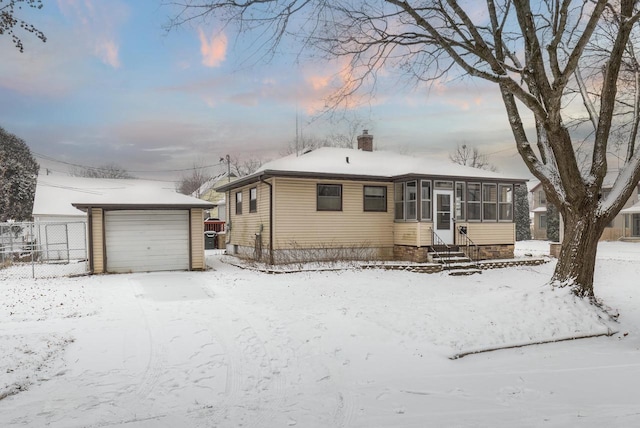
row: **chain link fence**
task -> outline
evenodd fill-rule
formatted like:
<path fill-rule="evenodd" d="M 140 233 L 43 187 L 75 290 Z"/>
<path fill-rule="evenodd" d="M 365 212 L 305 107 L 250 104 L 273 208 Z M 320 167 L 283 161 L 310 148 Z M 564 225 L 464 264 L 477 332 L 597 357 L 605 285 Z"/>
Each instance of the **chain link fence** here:
<path fill-rule="evenodd" d="M 86 222 L 20 222 L 0 223 L 0 278 L 40 278 L 78 275 L 88 273 L 87 228 Z"/>

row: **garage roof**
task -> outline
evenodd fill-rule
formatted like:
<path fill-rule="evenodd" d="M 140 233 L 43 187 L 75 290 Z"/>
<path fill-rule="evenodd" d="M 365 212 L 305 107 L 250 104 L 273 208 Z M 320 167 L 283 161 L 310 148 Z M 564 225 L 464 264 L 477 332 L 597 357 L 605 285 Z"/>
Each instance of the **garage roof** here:
<path fill-rule="evenodd" d="M 214 207 L 211 203 L 176 192 L 172 183 L 132 179 L 103 179 L 50 175 L 38 176 L 38 180 L 34 202 L 33 215 L 84 215 L 83 211 L 90 207 L 129 209 L 166 209 L 209 208 Z"/>

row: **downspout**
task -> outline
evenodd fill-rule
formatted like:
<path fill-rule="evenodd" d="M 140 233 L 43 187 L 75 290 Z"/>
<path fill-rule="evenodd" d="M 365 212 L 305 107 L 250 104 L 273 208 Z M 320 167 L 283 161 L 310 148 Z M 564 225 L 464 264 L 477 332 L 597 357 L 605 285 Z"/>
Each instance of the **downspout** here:
<path fill-rule="evenodd" d="M 89 273 L 92 274 L 94 273 L 93 247 L 93 222 L 92 209 L 90 206 L 87 211 L 88 215 L 88 222 L 87 226 L 88 228 L 87 232 L 88 236 L 88 243 L 87 241 L 88 248 L 88 252 L 87 252 L 89 264 Z"/>
<path fill-rule="evenodd" d="M 231 239 L 231 200 L 230 196 L 231 194 L 231 190 L 226 191 L 226 202 L 227 216 L 225 224 L 225 247 L 228 247 L 230 243 Z"/>
<path fill-rule="evenodd" d="M 269 187 L 269 261 L 270 265 L 274 265 L 274 261 L 273 238 L 273 185 L 270 183 L 265 181 L 261 175 L 260 182 L 261 182 Z"/>

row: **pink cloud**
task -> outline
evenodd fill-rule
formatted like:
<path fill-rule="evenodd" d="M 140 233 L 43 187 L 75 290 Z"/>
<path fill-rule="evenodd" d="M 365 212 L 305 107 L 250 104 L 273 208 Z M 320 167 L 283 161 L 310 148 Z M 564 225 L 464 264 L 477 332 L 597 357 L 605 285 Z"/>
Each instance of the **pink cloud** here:
<path fill-rule="evenodd" d="M 200 49 L 202 56 L 202 64 L 208 67 L 219 67 L 226 58 L 227 42 L 227 36 L 223 33 L 217 35 L 213 35 L 208 39 L 203 30 L 199 28 Z"/>
<path fill-rule="evenodd" d="M 119 58 L 119 47 L 115 41 L 111 40 L 106 40 L 102 41 L 97 41 L 95 45 L 95 52 L 98 57 L 102 60 L 102 62 L 114 68 L 119 68 L 121 64 Z"/>
<path fill-rule="evenodd" d="M 129 10 L 126 4 L 112 0 L 108 4 L 91 0 L 58 0 L 58 6 L 62 13 L 70 20 L 75 23 L 75 31 L 79 33 L 80 39 L 85 41 L 86 46 L 90 49 L 92 54 L 99 58 L 103 63 L 118 69 L 121 65 L 119 54 L 118 28 L 129 19 Z"/>

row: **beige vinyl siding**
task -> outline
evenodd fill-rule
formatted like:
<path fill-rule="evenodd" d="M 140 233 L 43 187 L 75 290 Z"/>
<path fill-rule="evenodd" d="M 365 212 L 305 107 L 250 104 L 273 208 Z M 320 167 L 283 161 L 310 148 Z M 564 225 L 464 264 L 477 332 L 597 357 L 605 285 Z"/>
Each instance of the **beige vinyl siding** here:
<path fill-rule="evenodd" d="M 432 243 L 432 234 L 433 222 L 420 222 L 419 225 L 419 239 L 418 243 L 420 247 L 430 246 Z"/>
<path fill-rule="evenodd" d="M 359 246 L 376 247 L 393 247 L 393 187 L 391 183 L 360 182 L 331 180 L 276 178 L 274 182 L 275 197 L 274 204 L 275 215 L 274 234 L 274 249 L 290 248 L 294 245 L 301 248 Z M 317 184 L 342 184 L 342 211 L 317 211 Z M 365 186 L 383 186 L 387 188 L 387 212 L 364 212 L 363 190 Z"/>
<path fill-rule="evenodd" d="M 394 245 L 405 245 L 421 247 L 431 246 L 433 222 L 417 222 L 398 222 L 394 223 Z"/>
<path fill-rule="evenodd" d="M 418 231 L 421 223 L 415 222 L 399 222 L 393 223 L 394 235 L 394 245 L 401 245 L 418 246 Z"/>
<path fill-rule="evenodd" d="M 269 244 L 269 186 L 261 182 L 230 191 L 229 199 L 231 202 L 229 219 L 231 224 L 231 230 L 229 238 L 229 244 L 249 247 L 253 248 L 255 245 L 256 234 L 261 232 L 263 249 L 267 249 Z M 257 186 L 257 211 L 253 213 L 249 212 L 249 189 Z M 238 191 L 242 191 L 242 214 L 237 216 L 235 206 L 235 195 Z"/>
<path fill-rule="evenodd" d="M 104 273 L 105 269 L 104 262 L 105 258 L 104 249 L 104 221 L 103 210 L 99 208 L 91 208 L 92 222 L 92 227 L 90 232 L 92 236 L 92 246 L 91 250 L 93 262 L 93 273 Z"/>
<path fill-rule="evenodd" d="M 199 208 L 194 208 L 190 210 L 190 229 L 191 239 L 190 237 L 191 254 L 190 269 L 195 270 L 205 270 L 204 243 L 204 232 L 203 213 L 203 209 Z"/>
<path fill-rule="evenodd" d="M 458 222 L 455 226 L 466 226 L 468 236 L 476 245 L 514 244 L 515 240 L 515 223 L 497 222 L 480 223 L 474 222 L 464 223 Z"/>

